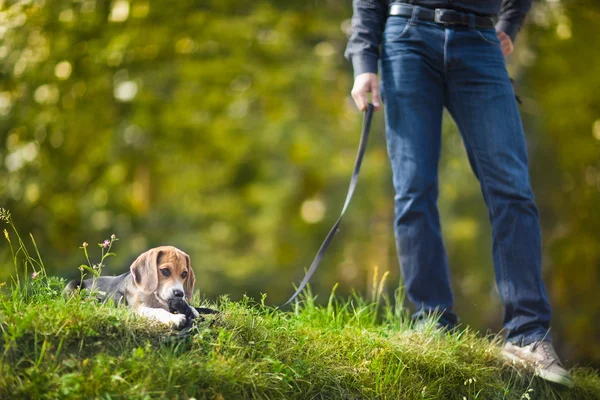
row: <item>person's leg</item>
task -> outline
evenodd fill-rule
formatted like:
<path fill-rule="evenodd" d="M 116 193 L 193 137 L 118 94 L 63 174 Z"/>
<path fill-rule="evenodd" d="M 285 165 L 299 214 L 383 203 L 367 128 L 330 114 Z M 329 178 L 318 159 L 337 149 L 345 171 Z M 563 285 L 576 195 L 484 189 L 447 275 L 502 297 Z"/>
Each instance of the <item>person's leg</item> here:
<path fill-rule="evenodd" d="M 408 298 L 417 307 L 416 319 L 423 318 L 436 311 L 442 314 L 440 321 L 445 325 L 453 326 L 457 319 L 452 310 L 453 300 L 450 286 L 447 259 L 442 239 L 437 203 L 438 193 L 438 175 L 437 171 L 441 144 L 441 124 L 443 105 L 443 50 L 442 46 L 444 30 L 434 24 L 392 16 L 388 20 L 384 35 L 381 65 L 382 92 L 385 107 L 387 146 L 392 168 L 395 193 L 395 232 L 398 255 L 405 288 Z"/>
<path fill-rule="evenodd" d="M 514 94 L 499 44 L 493 29 L 484 30 L 457 28 L 448 30 L 446 46 L 447 82 L 446 93 L 446 105 L 456 122 L 463 137 L 471 165 L 480 182 L 492 225 L 493 241 L 493 256 L 497 286 L 505 307 L 504 322 L 508 341 L 524 345 L 541 340 L 549 340 L 550 307 L 541 274 L 541 237 L 538 213 L 530 186 L 525 138 Z"/>

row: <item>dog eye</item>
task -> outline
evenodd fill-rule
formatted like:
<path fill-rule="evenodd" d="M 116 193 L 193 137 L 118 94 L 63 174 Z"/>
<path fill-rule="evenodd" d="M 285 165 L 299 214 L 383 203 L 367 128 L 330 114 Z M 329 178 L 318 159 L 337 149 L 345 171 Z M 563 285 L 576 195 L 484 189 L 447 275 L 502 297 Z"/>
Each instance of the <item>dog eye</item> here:
<path fill-rule="evenodd" d="M 187 271 L 184 271 L 181 275 L 182 279 L 186 279 L 188 274 Z"/>
<path fill-rule="evenodd" d="M 163 276 L 167 277 L 171 275 L 171 273 L 169 269 L 165 268 L 160 270 Z"/>

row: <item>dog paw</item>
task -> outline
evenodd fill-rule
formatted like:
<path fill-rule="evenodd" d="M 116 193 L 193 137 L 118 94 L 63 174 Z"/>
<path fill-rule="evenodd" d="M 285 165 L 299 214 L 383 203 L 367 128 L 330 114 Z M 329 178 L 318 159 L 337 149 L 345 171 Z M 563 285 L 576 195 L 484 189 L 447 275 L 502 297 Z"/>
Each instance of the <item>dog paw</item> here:
<path fill-rule="evenodd" d="M 185 315 L 183 314 L 172 314 L 171 318 L 171 322 L 172 326 L 176 329 L 182 329 L 186 324 L 187 320 Z"/>

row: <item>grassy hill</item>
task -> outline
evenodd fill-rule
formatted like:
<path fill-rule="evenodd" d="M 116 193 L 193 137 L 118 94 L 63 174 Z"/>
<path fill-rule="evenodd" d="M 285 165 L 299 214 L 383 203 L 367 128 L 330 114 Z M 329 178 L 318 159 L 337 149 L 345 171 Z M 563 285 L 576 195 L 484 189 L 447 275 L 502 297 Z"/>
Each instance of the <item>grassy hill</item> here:
<path fill-rule="evenodd" d="M 188 341 L 176 345 L 164 340 L 175 334 L 169 329 L 137 317 L 126 309 L 102 305 L 79 296 L 64 300 L 60 295 L 61 283 L 58 279 L 37 278 L 27 283 L 27 290 L 5 287 L 0 297 L 0 330 L 2 334 L 0 366 L 0 398 L 39 399 L 80 398 L 126 399 L 181 398 L 235 399 L 240 398 L 330 398 L 351 399 L 380 398 L 427 399 L 600 399 L 600 376 L 591 370 L 572 369 L 577 387 L 570 391 L 552 387 L 516 366 L 505 365 L 499 356 L 497 339 L 481 337 L 467 330 L 453 334 L 443 334 L 430 330 L 415 332 L 400 323 L 389 307 L 380 307 L 378 316 L 376 303 L 368 303 L 358 298 L 340 302 L 332 297 L 327 307 L 316 307 L 310 298 L 290 312 L 278 311 L 247 299 L 236 303 L 223 298 L 215 305 L 222 313 L 199 324 Z"/>
<path fill-rule="evenodd" d="M 401 307 L 377 296 L 369 301 L 356 297 L 340 301 L 332 294 L 326 306 L 317 306 L 309 293 L 291 310 L 278 310 L 248 299 L 234 303 L 224 296 L 214 304 L 205 304 L 221 312 L 197 324 L 186 342 L 172 341 L 177 332 L 134 315 L 129 309 L 102 304 L 82 294 L 64 298 L 61 294 L 65 281 L 47 276 L 39 252 L 30 253 L 10 220 L 10 214 L 1 209 L 0 217 L 13 228 L 11 235 L 5 230 L 15 269 L 13 281 L 0 283 L 0 399 L 191 399 L 236 399 L 240 398 L 265 399 L 374 399 L 600 399 L 600 377 L 597 372 L 582 368 L 571 369 L 577 386 L 571 390 L 552 387 L 520 366 L 507 365 L 500 359 L 500 339 L 493 337 L 482 337 L 466 329 L 450 334 L 437 332 L 431 328 L 416 332 L 408 328 Z M 94 274 L 101 273 L 91 265 L 87 267 Z M 102 261 L 110 254 L 102 250 Z"/>

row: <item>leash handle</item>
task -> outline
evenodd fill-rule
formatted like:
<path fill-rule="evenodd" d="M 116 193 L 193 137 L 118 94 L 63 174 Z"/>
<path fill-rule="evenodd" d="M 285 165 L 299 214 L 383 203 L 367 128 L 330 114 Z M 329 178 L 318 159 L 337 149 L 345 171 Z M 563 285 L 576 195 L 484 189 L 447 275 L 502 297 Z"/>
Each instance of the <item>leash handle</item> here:
<path fill-rule="evenodd" d="M 357 183 L 360 170 L 367 144 L 374 108 L 373 104 L 369 103 L 364 113 L 362 129 L 358 151 L 350 183 L 345 202 L 340 215 L 323 242 L 304 277 L 293 296 L 280 307 L 284 307 L 290 303 L 301 293 L 320 263 L 333 238 L 337 232 L 342 219 L 349 205 L 354 193 Z"/>

